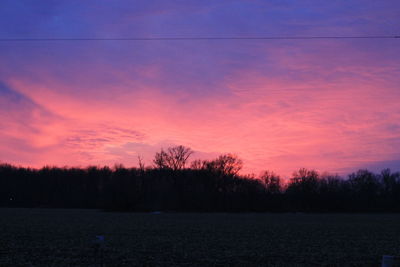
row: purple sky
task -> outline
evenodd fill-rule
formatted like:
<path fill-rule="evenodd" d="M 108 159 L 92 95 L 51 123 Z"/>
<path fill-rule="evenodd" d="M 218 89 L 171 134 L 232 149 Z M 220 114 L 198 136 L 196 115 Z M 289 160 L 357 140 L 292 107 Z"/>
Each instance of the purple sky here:
<path fill-rule="evenodd" d="M 173 41 L 0 41 L 0 161 L 38 167 L 46 164 L 83 166 L 122 163 L 128 166 L 137 165 L 137 155 L 142 155 L 149 165 L 154 153 L 162 147 L 178 144 L 189 146 L 196 151 L 195 158 L 212 158 L 221 153 L 233 152 L 243 158 L 246 167 L 244 171 L 257 173 L 268 168 L 285 176 L 302 167 L 344 174 L 364 167 L 376 171 L 387 167 L 400 171 L 400 39 L 328 39 L 324 40 L 195 40 Z M 90 1 L 2 0 L 0 12 L 0 38 L 124 38 L 159 37 L 215 37 L 400 35 L 400 2 L 392 0 L 378 1 L 204 1 Z"/>

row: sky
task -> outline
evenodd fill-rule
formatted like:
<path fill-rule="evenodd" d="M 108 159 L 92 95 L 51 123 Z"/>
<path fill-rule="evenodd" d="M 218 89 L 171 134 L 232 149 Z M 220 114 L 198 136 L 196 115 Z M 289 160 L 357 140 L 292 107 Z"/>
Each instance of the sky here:
<path fill-rule="evenodd" d="M 155 152 L 173 145 L 189 146 L 195 151 L 193 158 L 211 159 L 223 153 L 233 153 L 242 158 L 245 166 L 242 172 L 258 174 L 264 170 L 271 170 L 285 176 L 302 167 L 344 175 L 362 168 L 378 171 L 384 168 L 400 169 L 400 39 L 314 39 L 310 40 L 182 40 L 124 41 L 0 41 L 0 161 L 23 166 L 40 167 L 44 165 L 75 166 L 123 164 L 127 166 L 137 166 L 139 154 L 149 166 Z M 400 35 L 400 2 L 396 0 L 375 1 L 357 0 L 322 1 L 318 0 L 243 0 L 239 1 L 145 0 L 138 1 L 74 0 L 2 0 L 0 10 L 0 38 L 125 38 L 323 36 L 375 36 Z"/>

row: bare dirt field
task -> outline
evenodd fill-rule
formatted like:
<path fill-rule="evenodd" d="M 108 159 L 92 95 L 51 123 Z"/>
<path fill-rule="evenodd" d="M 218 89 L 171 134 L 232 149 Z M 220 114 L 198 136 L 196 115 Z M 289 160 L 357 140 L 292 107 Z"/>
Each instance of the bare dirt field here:
<path fill-rule="evenodd" d="M 2 208 L 0 212 L 0 266 L 379 266 L 382 256 L 400 254 L 400 215 L 396 214 L 219 214 L 145 213 L 110 213 L 92 210 L 50 209 L 14 209 Z M 96 243 L 95 238 L 100 235 L 105 237 L 103 245 Z"/>

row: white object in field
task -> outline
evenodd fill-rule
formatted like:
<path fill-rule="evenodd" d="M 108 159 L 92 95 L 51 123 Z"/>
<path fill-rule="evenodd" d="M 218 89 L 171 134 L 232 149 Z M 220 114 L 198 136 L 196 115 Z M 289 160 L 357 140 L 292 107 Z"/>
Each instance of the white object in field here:
<path fill-rule="evenodd" d="M 396 256 L 384 255 L 382 259 L 382 263 L 381 267 L 396 267 L 400 266 L 400 257 L 398 256 Z"/>

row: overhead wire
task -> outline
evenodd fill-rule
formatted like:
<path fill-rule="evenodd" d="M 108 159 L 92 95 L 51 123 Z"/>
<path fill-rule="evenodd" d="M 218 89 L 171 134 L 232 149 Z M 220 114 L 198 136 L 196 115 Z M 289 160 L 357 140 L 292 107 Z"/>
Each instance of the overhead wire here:
<path fill-rule="evenodd" d="M 400 39 L 400 35 L 365 35 L 361 36 L 252 36 L 254 37 L 248 36 L 249 37 L 244 36 L 212 37 L 155 37 L 134 37 L 120 38 L 109 37 L 100 38 L 102 37 L 70 38 L 0 38 L 0 42 L 24 42 L 47 41 L 190 41 L 213 40 L 307 40 L 330 39 Z"/>

